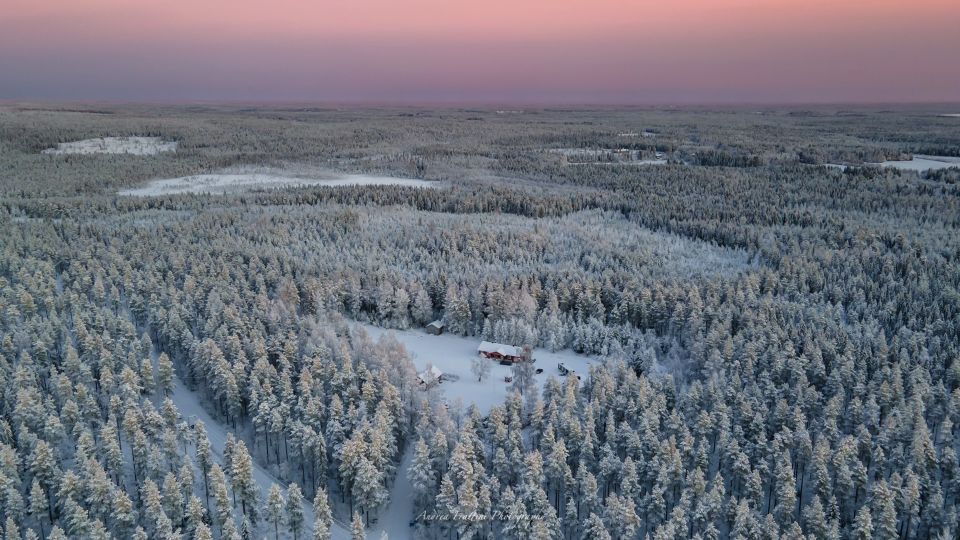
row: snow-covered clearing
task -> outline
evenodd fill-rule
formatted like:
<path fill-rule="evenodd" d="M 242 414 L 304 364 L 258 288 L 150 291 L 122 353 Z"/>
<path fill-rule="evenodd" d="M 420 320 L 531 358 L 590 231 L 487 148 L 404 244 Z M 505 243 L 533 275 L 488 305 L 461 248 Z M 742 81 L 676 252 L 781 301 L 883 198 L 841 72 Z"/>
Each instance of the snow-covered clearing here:
<path fill-rule="evenodd" d="M 922 171 L 934 169 L 939 169 L 951 167 L 960 167 L 960 157 L 919 155 L 913 155 L 913 159 L 908 161 L 887 161 L 877 164 L 882 167 L 891 167 L 903 170 Z"/>
<path fill-rule="evenodd" d="M 577 148 L 555 148 L 546 150 L 549 153 L 561 155 L 568 160 L 564 165 L 602 165 L 609 166 L 632 165 L 666 165 L 669 161 L 664 159 L 662 153 L 657 152 L 655 159 L 644 159 L 641 151 L 629 149 L 599 149 Z"/>
<path fill-rule="evenodd" d="M 915 154 L 911 160 L 891 160 L 878 163 L 864 163 L 863 166 L 884 167 L 890 167 L 902 170 L 922 172 L 924 171 L 954 167 L 960 167 L 960 157 L 946 156 L 938 156 Z M 845 169 L 849 166 L 838 164 L 825 164 L 825 166 Z"/>
<path fill-rule="evenodd" d="M 56 148 L 45 149 L 41 153 L 55 155 L 67 155 L 78 154 L 82 155 L 99 154 L 118 154 L 147 155 L 156 155 L 163 152 L 176 152 L 178 142 L 164 141 L 159 137 L 105 137 L 88 139 L 73 142 L 59 143 Z"/>
<path fill-rule="evenodd" d="M 278 189 L 290 187 L 321 186 L 337 187 L 342 186 L 400 186 L 434 188 L 441 184 L 436 181 L 376 176 L 339 174 L 334 176 L 325 177 L 321 175 L 313 177 L 287 175 L 279 172 L 247 172 L 203 174 L 170 179 L 153 180 L 143 186 L 119 191 L 118 195 L 137 196 L 154 196 L 189 193 L 198 194 L 220 194 L 263 189 Z"/>
<path fill-rule="evenodd" d="M 610 166 L 651 165 L 664 165 L 668 164 L 668 160 L 664 159 L 645 159 L 647 160 L 642 160 L 611 162 L 571 162 L 564 164 L 568 166 Z"/>
<path fill-rule="evenodd" d="M 472 374 L 471 362 L 478 355 L 477 348 L 481 340 L 474 337 L 462 337 L 450 334 L 431 335 L 419 330 L 389 330 L 366 324 L 360 324 L 374 340 L 387 333 L 393 333 L 409 352 L 418 371 L 422 371 L 431 363 L 446 374 L 460 377 L 455 381 L 444 381 L 433 389 L 452 405 L 459 398 L 465 406 L 474 403 L 485 414 L 492 406 L 503 403 L 510 391 L 511 384 L 504 381 L 504 377 L 512 376 L 512 367 L 503 366 L 493 360 L 485 360 L 491 363 L 490 375 L 481 382 Z M 549 376 L 561 377 L 557 367 L 560 362 L 585 378 L 591 364 L 601 364 L 602 360 L 581 355 L 569 350 L 553 352 L 538 348 L 533 350 L 534 368 L 543 368 L 543 373 L 534 376 L 537 392 Z"/>
<path fill-rule="evenodd" d="M 391 330 L 357 322 L 375 341 L 385 334 L 393 334 L 405 347 L 418 371 L 422 371 L 430 365 L 437 367 L 445 374 L 457 376 L 458 380 L 445 380 L 429 391 L 444 399 L 454 407 L 457 400 L 462 401 L 464 407 L 473 402 L 484 414 L 494 406 L 504 402 L 510 390 L 510 384 L 504 381 L 504 377 L 512 375 L 512 368 L 491 360 L 483 359 L 491 365 L 490 373 L 481 383 L 472 373 L 471 366 L 473 359 L 477 357 L 477 348 L 481 340 L 473 337 L 462 337 L 450 334 L 432 335 L 419 330 Z M 391 489 L 389 506 L 379 515 L 377 523 L 369 530 L 368 537 L 375 538 L 382 532 L 386 532 L 391 539 L 411 538 L 409 521 L 414 518 L 412 488 L 407 473 L 413 454 L 413 444 L 407 446 L 394 483 Z M 561 362 L 581 376 L 587 376 L 590 364 L 598 364 L 603 361 L 566 350 L 553 353 L 543 349 L 534 349 L 535 368 L 543 368 L 543 373 L 535 375 L 534 379 L 538 393 L 547 376 L 560 377 L 557 365 Z"/>

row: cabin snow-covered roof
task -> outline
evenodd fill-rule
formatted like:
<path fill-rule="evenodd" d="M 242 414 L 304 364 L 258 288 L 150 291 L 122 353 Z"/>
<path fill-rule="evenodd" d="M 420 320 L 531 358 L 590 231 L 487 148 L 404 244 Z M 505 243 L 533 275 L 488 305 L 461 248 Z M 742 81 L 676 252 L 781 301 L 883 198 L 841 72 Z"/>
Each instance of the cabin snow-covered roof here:
<path fill-rule="evenodd" d="M 445 323 L 441 320 L 436 320 L 426 325 L 429 326 L 443 329 Z"/>
<path fill-rule="evenodd" d="M 422 372 L 418 374 L 418 377 L 422 382 L 427 384 L 435 382 L 440 379 L 443 374 L 443 372 L 436 367 L 431 365 L 430 367 L 426 369 Z"/>
<path fill-rule="evenodd" d="M 495 343 L 486 341 L 482 341 L 478 348 L 478 353 L 496 353 L 502 356 L 506 356 L 519 357 L 523 355 L 523 352 L 521 348 L 509 345 Z"/>

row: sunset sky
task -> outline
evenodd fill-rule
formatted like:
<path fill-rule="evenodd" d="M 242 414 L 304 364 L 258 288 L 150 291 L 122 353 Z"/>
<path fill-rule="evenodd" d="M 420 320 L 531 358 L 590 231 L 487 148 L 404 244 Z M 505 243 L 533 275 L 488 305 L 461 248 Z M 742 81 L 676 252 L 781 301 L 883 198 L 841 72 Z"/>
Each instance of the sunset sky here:
<path fill-rule="evenodd" d="M 62 100 L 431 103 L 561 103 L 604 104 L 960 101 L 960 0 L 483 0 L 161 0 L 4 0 L 0 15 L 0 99 L 41 99 Z"/>

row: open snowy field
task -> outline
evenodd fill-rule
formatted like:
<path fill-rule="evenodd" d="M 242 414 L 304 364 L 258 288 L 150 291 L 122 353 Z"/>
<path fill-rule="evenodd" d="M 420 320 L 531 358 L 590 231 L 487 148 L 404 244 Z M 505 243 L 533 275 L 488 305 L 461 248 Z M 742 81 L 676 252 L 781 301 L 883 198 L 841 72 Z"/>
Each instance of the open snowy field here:
<path fill-rule="evenodd" d="M 594 165 L 609 166 L 637 165 L 641 166 L 650 165 L 668 165 L 668 160 L 663 158 L 663 154 L 658 152 L 655 158 L 644 159 L 641 151 L 626 149 L 599 149 L 577 148 L 555 148 L 546 150 L 548 153 L 560 155 L 567 159 L 563 165 L 570 166 L 590 166 Z"/>
<path fill-rule="evenodd" d="M 915 154 L 911 160 L 892 160 L 876 163 L 864 163 L 863 166 L 886 167 L 890 167 L 902 170 L 919 172 L 954 167 L 960 167 L 960 157 L 946 156 L 938 156 Z M 847 165 L 829 163 L 825 166 L 843 169 L 847 169 Z"/>
<path fill-rule="evenodd" d="M 164 141 L 159 137 L 105 137 L 103 138 L 95 138 L 58 144 L 56 148 L 51 148 L 41 151 L 45 154 L 60 155 L 122 154 L 143 155 L 156 155 L 163 152 L 176 152 L 178 142 Z"/>
<path fill-rule="evenodd" d="M 606 162 L 602 161 L 592 162 L 571 162 L 564 164 L 567 166 L 632 166 L 657 165 L 665 165 L 669 162 L 665 159 L 644 159 L 646 160 L 622 161 Z"/>
<path fill-rule="evenodd" d="M 429 188 L 433 188 L 441 185 L 436 181 L 378 176 L 339 174 L 328 177 L 313 177 L 286 175 L 281 172 L 231 172 L 204 174 L 168 179 L 153 180 L 143 186 L 119 191 L 118 195 L 135 196 L 155 196 L 190 193 L 195 194 L 220 194 L 265 189 L 279 189 L 291 187 L 320 186 L 336 187 L 341 186 L 384 186 L 388 185 Z"/>
<path fill-rule="evenodd" d="M 459 398 L 465 406 L 474 403 L 483 412 L 489 411 L 492 406 L 504 403 L 506 397 L 510 392 L 510 383 L 504 382 L 504 377 L 512 375 L 512 367 L 504 366 L 493 360 L 488 360 L 491 365 L 490 375 L 481 382 L 471 372 L 471 361 L 478 355 L 477 348 L 482 339 L 475 337 L 463 337 L 451 334 L 431 335 L 419 330 L 393 330 L 359 323 L 375 341 L 385 334 L 392 333 L 406 347 L 419 373 L 432 364 L 445 374 L 460 377 L 455 381 L 444 381 L 436 388 L 448 402 L 452 403 Z M 534 368 L 543 368 L 543 373 L 534 376 L 538 392 L 549 375 L 562 379 L 558 369 L 558 363 L 563 362 L 568 369 L 572 369 L 585 378 L 592 364 L 601 364 L 602 360 L 578 354 L 570 350 L 554 352 L 538 348 L 533 350 Z"/>
<path fill-rule="evenodd" d="M 896 161 L 885 161 L 875 165 L 883 167 L 891 167 L 903 170 L 918 171 L 922 171 L 954 167 L 960 167 L 960 157 L 920 155 L 916 154 L 912 160 Z"/>
<path fill-rule="evenodd" d="M 946 117 L 960 118 L 960 113 L 948 113 L 946 114 L 942 114 L 939 116 Z"/>

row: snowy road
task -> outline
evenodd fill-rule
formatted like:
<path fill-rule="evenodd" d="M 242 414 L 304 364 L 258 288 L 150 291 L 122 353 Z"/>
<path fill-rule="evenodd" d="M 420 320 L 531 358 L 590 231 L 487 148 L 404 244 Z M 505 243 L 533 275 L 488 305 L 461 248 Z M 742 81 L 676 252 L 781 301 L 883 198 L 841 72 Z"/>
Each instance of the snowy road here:
<path fill-rule="evenodd" d="M 170 397 L 184 418 L 191 418 L 202 421 L 205 425 L 215 461 L 223 467 L 223 451 L 227 436 L 232 430 L 210 415 L 202 405 L 197 395 L 186 387 L 178 377 L 175 377 L 173 393 Z M 271 486 L 274 482 L 283 489 L 286 497 L 285 484 L 271 474 L 254 460 L 254 478 L 260 488 L 261 501 L 265 500 Z M 305 499 L 303 506 L 306 531 L 303 537 L 311 537 L 313 528 L 314 516 L 312 502 Z M 347 540 L 351 538 L 350 532 L 340 523 L 334 522 L 332 528 L 332 538 L 336 540 Z"/>
<path fill-rule="evenodd" d="M 413 519 L 413 489 L 407 475 L 407 470 L 412 462 L 414 445 L 408 444 L 400 465 L 398 469 L 394 483 L 390 491 L 390 501 L 387 508 L 378 516 L 378 522 L 368 531 L 368 537 L 376 539 L 380 537 L 382 532 L 386 532 L 391 540 L 396 540 L 412 538 L 409 522 Z"/>

